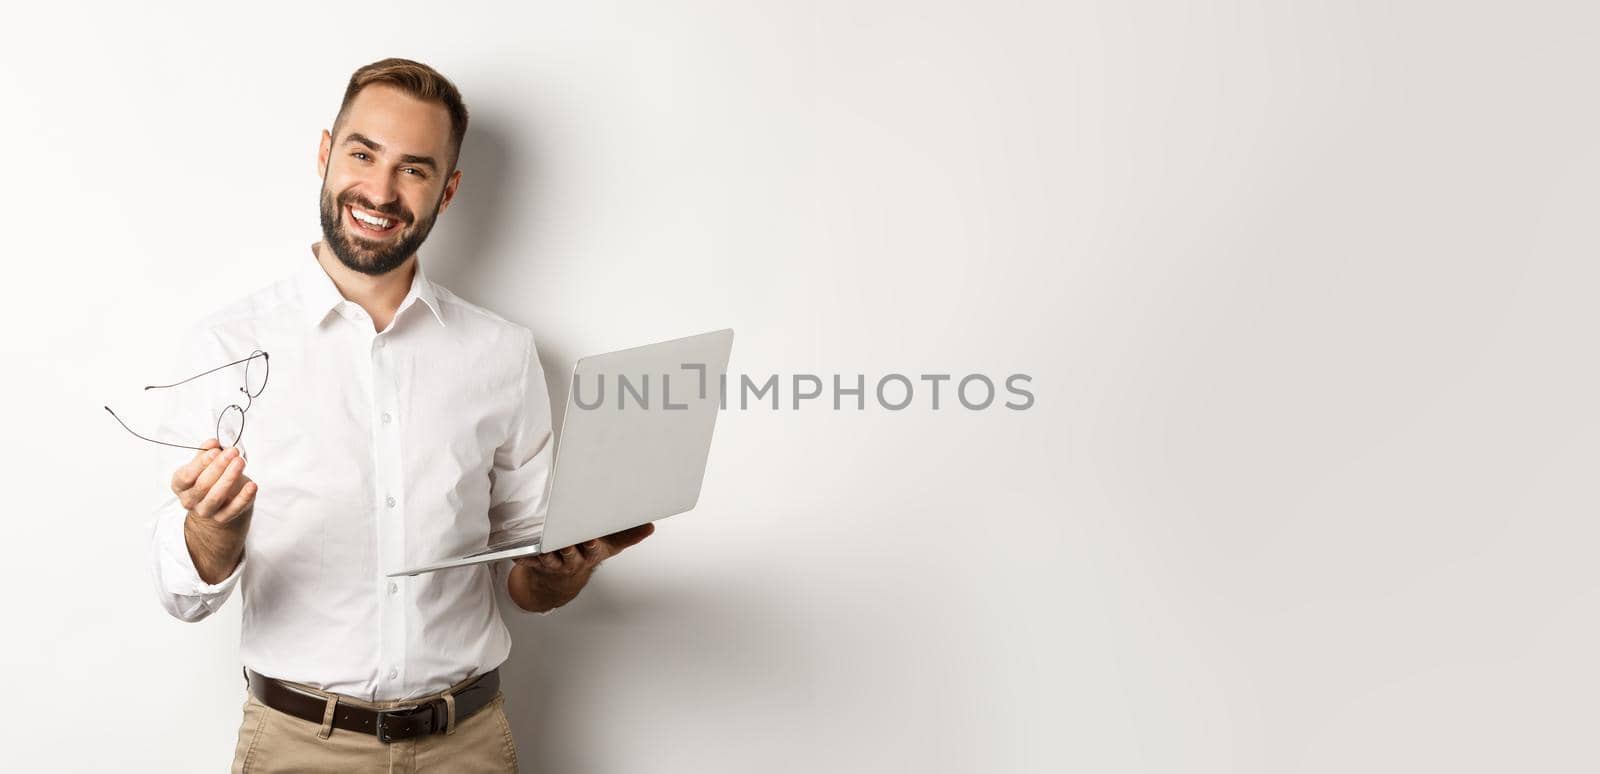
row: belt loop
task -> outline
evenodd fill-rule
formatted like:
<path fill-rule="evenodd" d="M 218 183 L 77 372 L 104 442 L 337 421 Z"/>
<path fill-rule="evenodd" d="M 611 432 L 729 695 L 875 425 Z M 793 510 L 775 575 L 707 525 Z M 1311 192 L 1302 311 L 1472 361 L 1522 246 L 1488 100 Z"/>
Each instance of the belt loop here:
<path fill-rule="evenodd" d="M 454 696 L 447 691 L 441 695 L 446 705 L 446 735 L 453 735 L 456 730 L 456 708 Z"/>
<path fill-rule="evenodd" d="M 318 733 L 318 738 L 325 740 L 329 738 L 332 728 L 335 711 L 337 705 L 338 699 L 337 695 L 330 694 L 327 698 L 323 721 L 321 728 Z"/>

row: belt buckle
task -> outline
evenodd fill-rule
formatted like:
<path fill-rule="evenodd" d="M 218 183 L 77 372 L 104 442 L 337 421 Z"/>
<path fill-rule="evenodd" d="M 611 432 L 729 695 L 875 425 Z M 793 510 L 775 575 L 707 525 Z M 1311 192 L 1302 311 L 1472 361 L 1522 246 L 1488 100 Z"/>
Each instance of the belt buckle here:
<path fill-rule="evenodd" d="M 389 743 L 396 739 L 390 736 L 386 720 L 390 718 L 409 718 L 427 711 L 431 718 L 433 707 L 429 704 L 422 704 L 409 707 L 381 710 L 377 711 L 376 734 L 380 742 Z"/>

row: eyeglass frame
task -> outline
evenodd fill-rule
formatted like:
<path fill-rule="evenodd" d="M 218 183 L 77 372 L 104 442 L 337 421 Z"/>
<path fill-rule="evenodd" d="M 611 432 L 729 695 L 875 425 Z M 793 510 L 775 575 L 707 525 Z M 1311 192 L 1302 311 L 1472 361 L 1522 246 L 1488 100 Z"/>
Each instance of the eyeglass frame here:
<path fill-rule="evenodd" d="M 246 412 L 253 406 L 253 401 L 265 391 L 270 375 L 270 355 L 265 351 L 256 349 L 247 357 L 206 371 L 179 382 L 165 385 L 146 385 L 143 390 L 162 389 L 175 387 L 217 371 L 254 360 L 258 357 L 263 358 L 265 371 L 261 388 L 254 395 L 248 391 L 248 375 L 245 386 L 238 389 L 247 396 L 246 405 L 241 407 L 236 402 L 224 407 L 217 418 L 216 437 L 220 445 L 221 425 L 229 409 L 238 409 L 240 413 L 240 424 L 238 433 L 231 447 L 236 447 L 242 439 L 245 427 Z M 157 444 L 200 451 L 206 451 L 205 447 L 198 447 L 164 442 L 147 437 L 134 431 L 108 406 L 103 406 L 128 432 L 141 439 Z"/>

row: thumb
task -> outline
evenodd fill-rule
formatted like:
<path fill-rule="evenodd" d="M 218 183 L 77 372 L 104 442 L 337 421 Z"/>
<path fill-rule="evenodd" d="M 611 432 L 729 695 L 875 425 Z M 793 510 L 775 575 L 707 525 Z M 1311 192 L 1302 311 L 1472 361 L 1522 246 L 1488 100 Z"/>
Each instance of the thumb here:
<path fill-rule="evenodd" d="M 613 554 L 617 553 L 642 541 L 655 532 L 655 524 L 647 523 L 625 530 L 605 536 L 604 540 L 610 545 Z"/>

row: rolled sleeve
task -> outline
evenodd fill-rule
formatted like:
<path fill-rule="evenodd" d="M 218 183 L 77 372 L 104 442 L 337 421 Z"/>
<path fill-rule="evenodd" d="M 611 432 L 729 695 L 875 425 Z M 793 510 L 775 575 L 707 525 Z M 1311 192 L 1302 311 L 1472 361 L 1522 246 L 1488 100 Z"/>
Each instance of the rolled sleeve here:
<path fill-rule="evenodd" d="M 495 451 L 490 473 L 489 544 L 525 539 L 537 533 L 544 523 L 547 510 L 553 447 L 550 401 L 544 375 L 530 332 L 526 339 L 525 360 L 520 388 L 522 397 L 507 438 Z"/>
<path fill-rule="evenodd" d="M 198 621 L 217 611 L 231 595 L 246 566 L 246 560 L 242 558 L 228 577 L 215 584 L 206 583 L 199 575 L 188 550 L 184 529 L 187 513 L 175 496 L 157 509 L 152 538 L 152 559 L 158 596 L 162 605 L 172 616 L 185 621 Z"/>

